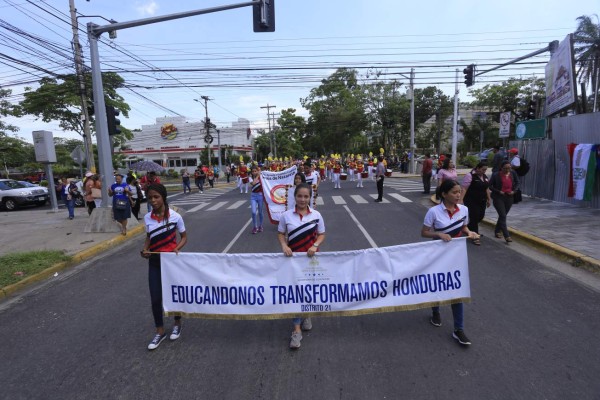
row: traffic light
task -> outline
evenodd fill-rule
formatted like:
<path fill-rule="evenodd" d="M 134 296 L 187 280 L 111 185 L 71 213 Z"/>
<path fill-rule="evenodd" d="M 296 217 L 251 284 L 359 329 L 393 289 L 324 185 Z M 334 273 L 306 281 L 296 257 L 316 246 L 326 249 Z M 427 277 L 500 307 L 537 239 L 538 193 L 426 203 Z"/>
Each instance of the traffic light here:
<path fill-rule="evenodd" d="M 468 87 L 472 86 L 474 83 L 475 64 L 470 64 L 464 69 L 463 70 L 465 80 L 464 81 L 465 85 Z"/>
<path fill-rule="evenodd" d="M 108 133 L 110 136 L 120 134 L 122 129 L 119 128 L 120 124 L 120 120 L 116 117 L 120 115 L 119 110 L 112 106 L 106 105 L 106 112 L 108 129 Z"/>
<path fill-rule="evenodd" d="M 275 32 L 275 17 L 274 4 L 275 0 L 260 0 L 259 4 L 253 5 L 253 28 L 254 32 Z"/>
<path fill-rule="evenodd" d="M 536 114 L 537 102 L 534 100 L 530 100 L 528 106 L 526 117 L 527 120 L 532 120 L 536 119 Z"/>

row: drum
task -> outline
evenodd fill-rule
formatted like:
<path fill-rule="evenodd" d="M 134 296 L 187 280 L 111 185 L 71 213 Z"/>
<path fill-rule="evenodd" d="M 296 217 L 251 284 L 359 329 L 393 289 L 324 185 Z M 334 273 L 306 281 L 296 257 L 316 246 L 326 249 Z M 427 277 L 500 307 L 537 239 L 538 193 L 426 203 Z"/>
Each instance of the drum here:
<path fill-rule="evenodd" d="M 344 180 L 343 181 L 347 180 L 347 174 L 345 173 L 341 173 L 340 176 L 340 180 Z"/>
<path fill-rule="evenodd" d="M 242 184 L 245 184 L 249 182 L 249 177 L 247 176 L 245 177 L 243 177 L 242 180 Z"/>
<path fill-rule="evenodd" d="M 391 169 L 387 169 L 385 173 L 386 178 L 387 177 L 391 177 L 392 175 L 392 171 Z"/>
<path fill-rule="evenodd" d="M 368 173 L 367 171 L 363 171 L 362 173 L 361 171 L 361 177 L 364 179 L 368 178 Z"/>

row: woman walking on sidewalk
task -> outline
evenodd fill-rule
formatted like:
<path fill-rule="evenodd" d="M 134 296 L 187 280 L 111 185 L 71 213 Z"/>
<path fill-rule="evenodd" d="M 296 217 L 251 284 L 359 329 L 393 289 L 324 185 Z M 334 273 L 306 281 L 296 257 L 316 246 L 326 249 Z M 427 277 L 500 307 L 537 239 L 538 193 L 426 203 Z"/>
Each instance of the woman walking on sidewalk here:
<path fill-rule="evenodd" d="M 155 350 L 167 336 L 164 329 L 162 298 L 161 265 L 160 252 L 173 252 L 177 253 L 187 244 L 187 235 L 184 222 L 180 214 L 169 208 L 167 202 L 167 189 L 161 184 L 153 184 L 148 187 L 146 195 L 152 211 L 145 215 L 144 220 L 147 234 L 141 256 L 149 260 L 149 273 L 148 278 L 153 317 L 157 332 L 148 346 L 148 350 Z M 181 332 L 181 317 L 176 315 L 170 338 L 173 341 L 179 339 Z M 178 244 L 176 232 L 179 232 L 180 240 Z"/>
<path fill-rule="evenodd" d="M 115 176 L 116 182 L 110 186 L 108 193 L 113 199 L 112 207 L 113 213 L 113 219 L 121 225 L 121 234 L 126 237 L 127 231 L 127 226 L 128 220 L 131 216 L 131 205 L 130 201 L 131 193 L 128 184 L 123 181 L 123 174 L 116 174 Z"/>
<path fill-rule="evenodd" d="M 489 185 L 489 181 L 486 174 L 487 168 L 487 163 L 482 161 L 478 163 L 474 169 L 463 178 L 462 186 L 463 190 L 463 204 L 468 207 L 469 213 L 469 220 L 468 227 L 471 232 L 479 233 L 478 224 L 484 219 L 486 208 L 490 207 L 491 201 Z M 480 238 L 471 240 L 473 244 L 480 245 Z"/>
<path fill-rule="evenodd" d="M 325 226 L 323 218 L 319 212 L 309 207 L 312 196 L 311 186 L 306 183 L 300 183 L 295 190 L 295 208 L 284 212 L 280 219 L 278 227 L 278 239 L 285 256 L 291 257 L 294 252 L 306 252 L 308 257 L 314 256 L 318 249 L 325 239 Z M 297 349 L 301 346 L 302 334 L 302 329 L 307 331 L 312 329 L 312 323 L 310 318 L 303 319 L 299 317 L 293 319 L 294 330 L 293 330 L 289 346 L 292 349 Z"/>
<path fill-rule="evenodd" d="M 251 179 L 250 183 L 251 187 L 251 207 L 253 227 L 251 233 L 254 234 L 261 232 L 263 232 L 263 208 L 264 198 L 261 180 L 259 171 L 258 166 L 253 166 L 251 170 Z"/>
<path fill-rule="evenodd" d="M 461 186 L 455 180 L 446 180 L 438 189 L 441 199 L 440 204 L 430 208 L 426 214 L 421 232 L 421 236 L 426 238 L 437 239 L 448 242 L 455 238 L 460 237 L 464 235 L 474 240 L 479 238 L 478 234 L 469 230 L 468 225 L 468 210 L 466 206 L 458 204 L 461 198 Z M 453 338 L 463 345 L 470 345 L 471 343 L 464 332 L 464 308 L 463 303 L 456 303 L 451 305 L 454 322 Z M 437 327 L 442 325 L 440 310 L 440 306 L 432 307 L 432 316 L 430 320 L 431 324 Z"/>
<path fill-rule="evenodd" d="M 516 172 L 512 170 L 510 161 L 502 162 L 500 171 L 493 173 L 490 182 L 491 195 L 494 207 L 498 214 L 497 222 L 495 228 L 495 236 L 498 238 L 504 238 L 507 243 L 512 242 L 507 225 L 507 215 L 513 204 L 515 192 L 519 189 L 520 183 Z"/>

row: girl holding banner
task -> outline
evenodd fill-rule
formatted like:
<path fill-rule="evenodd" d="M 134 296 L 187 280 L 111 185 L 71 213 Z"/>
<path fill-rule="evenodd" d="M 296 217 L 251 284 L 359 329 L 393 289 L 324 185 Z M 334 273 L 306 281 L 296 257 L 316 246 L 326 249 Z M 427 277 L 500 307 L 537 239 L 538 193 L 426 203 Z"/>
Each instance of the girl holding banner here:
<path fill-rule="evenodd" d="M 438 187 L 438 193 L 441 197 L 440 204 L 429 209 L 425 217 L 423 226 L 421 232 L 422 237 L 441 240 L 448 243 L 453 238 L 462 236 L 463 234 L 474 240 L 479 238 L 478 234 L 469 230 L 468 225 L 469 216 L 468 208 L 463 205 L 459 206 L 462 190 L 458 182 L 454 180 L 446 180 Z M 470 345 L 471 343 L 464 332 L 463 319 L 464 314 L 463 307 L 463 303 L 456 303 L 451 306 L 453 314 L 454 324 L 453 338 L 457 340 L 461 345 Z M 431 324 L 437 327 L 442 325 L 440 312 L 439 307 L 432 307 L 432 316 L 430 320 Z"/>
<path fill-rule="evenodd" d="M 147 189 L 147 199 L 153 210 L 144 216 L 147 235 L 141 255 L 149 260 L 149 286 L 152 309 L 156 330 L 156 334 L 148 346 L 148 350 L 155 350 L 166 337 L 163 322 L 162 287 L 161 276 L 161 265 L 160 252 L 173 252 L 177 253 L 187 244 L 187 235 L 183 219 L 176 211 L 169 209 L 167 202 L 167 189 L 161 184 L 150 184 Z M 181 333 L 181 316 L 176 316 L 170 340 L 177 340 Z M 178 244 L 176 232 L 179 232 L 180 240 Z"/>
<path fill-rule="evenodd" d="M 295 208 L 284 212 L 281 216 L 278 227 L 278 239 L 281 245 L 284 255 L 291 257 L 294 252 L 306 252 L 308 257 L 314 256 L 318 249 L 325 239 L 325 227 L 323 218 L 319 212 L 309 207 L 312 196 L 311 186 L 305 182 L 297 185 L 294 193 L 295 203 Z M 302 338 L 302 330 L 308 331 L 312 329 L 312 324 L 310 318 L 302 319 L 299 317 L 293 319 L 294 330 L 291 337 L 290 344 L 290 349 L 297 349 L 300 347 Z"/>
<path fill-rule="evenodd" d="M 264 198 L 262 186 L 258 166 L 252 166 L 251 173 L 251 179 L 250 183 L 251 187 L 251 204 L 253 227 L 251 233 L 255 234 L 259 232 L 263 232 L 263 208 Z"/>

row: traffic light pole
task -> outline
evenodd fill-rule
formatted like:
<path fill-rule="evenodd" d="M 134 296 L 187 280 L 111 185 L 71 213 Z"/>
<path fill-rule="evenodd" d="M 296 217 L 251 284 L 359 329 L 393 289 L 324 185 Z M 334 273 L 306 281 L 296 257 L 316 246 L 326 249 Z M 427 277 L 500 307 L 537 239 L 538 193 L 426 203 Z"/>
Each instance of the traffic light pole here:
<path fill-rule="evenodd" d="M 459 86 L 459 71 L 460 70 L 456 69 L 456 80 L 455 87 L 454 106 L 453 125 L 452 148 L 452 159 L 455 165 L 459 164 L 458 163 L 457 156 L 457 139 L 458 133 L 457 129 L 458 123 L 458 108 Z"/>

